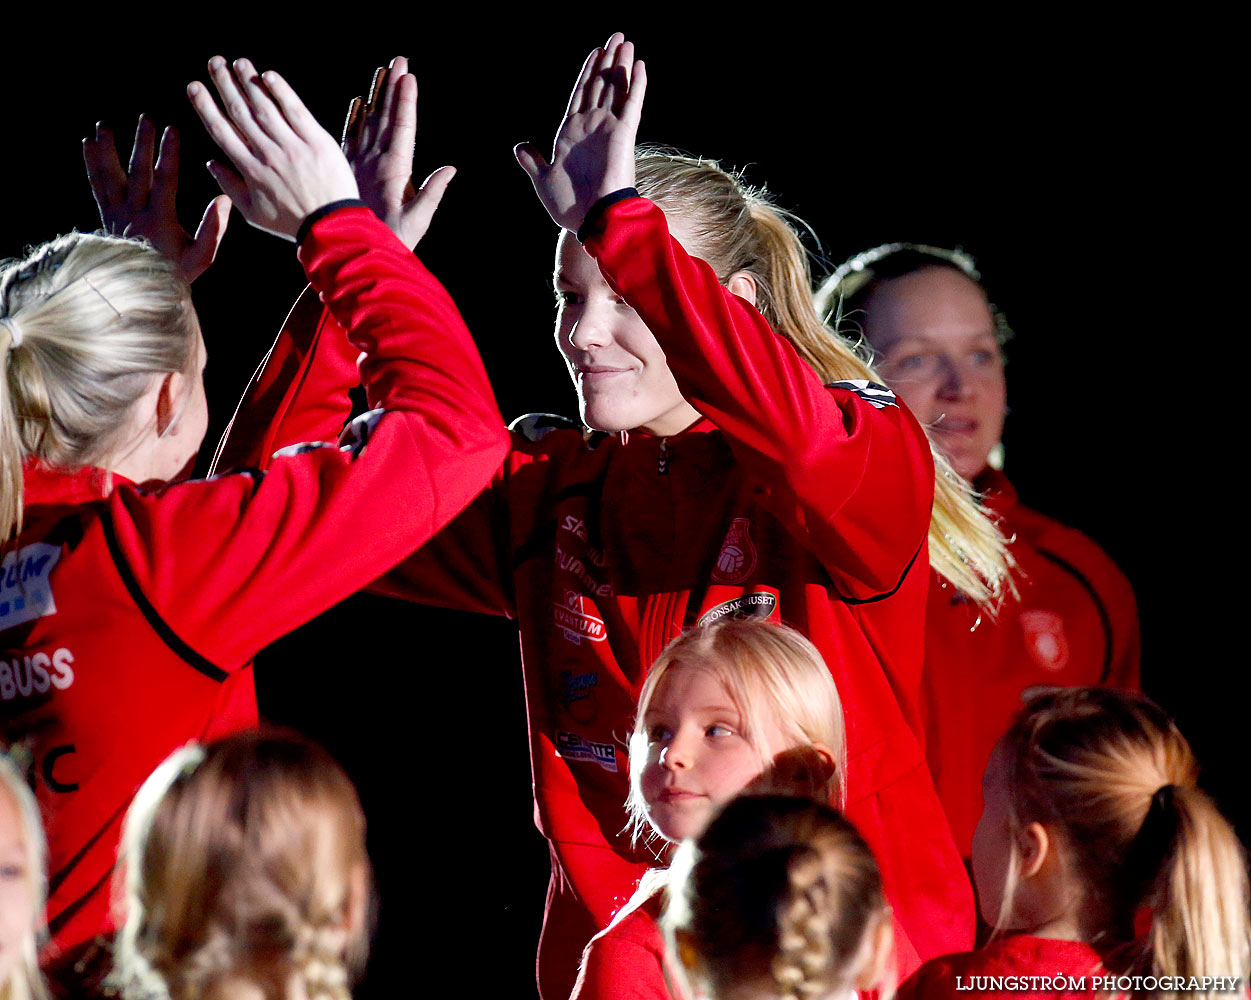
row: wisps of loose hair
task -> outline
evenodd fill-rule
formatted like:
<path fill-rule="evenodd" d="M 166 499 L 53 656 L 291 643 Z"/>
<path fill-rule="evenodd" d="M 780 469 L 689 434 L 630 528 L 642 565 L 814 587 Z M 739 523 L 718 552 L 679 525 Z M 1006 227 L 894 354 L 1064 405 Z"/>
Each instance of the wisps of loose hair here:
<path fill-rule="evenodd" d="M 711 160 L 692 158 L 662 147 L 641 147 L 636 154 L 636 186 L 641 194 L 693 226 L 693 253 L 709 263 L 723 282 L 741 271 L 751 275 L 756 285 L 756 308 L 826 383 L 851 379 L 884 382 L 853 344 L 823 322 L 813 303 L 810 263 L 792 216 L 778 208 L 763 189 L 750 187 L 741 177 Z M 929 557 L 932 568 L 957 589 L 992 612 L 1004 591 L 1012 591 L 1012 560 L 1001 532 L 974 500 L 972 489 L 930 440 L 935 467 L 935 492 L 929 536 Z"/>

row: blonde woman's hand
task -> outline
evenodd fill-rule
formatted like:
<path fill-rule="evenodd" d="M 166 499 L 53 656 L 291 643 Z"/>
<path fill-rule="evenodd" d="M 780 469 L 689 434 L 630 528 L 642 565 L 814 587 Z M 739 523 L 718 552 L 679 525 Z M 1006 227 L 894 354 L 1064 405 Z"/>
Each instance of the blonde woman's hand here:
<path fill-rule="evenodd" d="M 556 137 L 550 164 L 536 147 L 526 142 L 516 147 L 514 153 L 534 185 L 537 194 L 554 221 L 564 229 L 577 232 L 590 208 L 603 196 L 635 185 L 634 147 L 646 86 L 645 63 L 634 60 L 634 46 L 619 33 L 614 33 L 603 48 L 597 48 L 588 56 L 572 93 Z"/>
<path fill-rule="evenodd" d="M 430 174 L 418 190 L 412 185 L 412 164 L 417 128 L 417 80 L 408 71 L 408 61 L 403 57 L 395 57 L 390 65 L 376 70 L 368 99 L 356 98 L 351 102 L 344 128 L 342 149 L 354 173 L 362 199 L 410 249 L 414 249 L 424 236 L 456 169 L 445 165 Z"/>
<path fill-rule="evenodd" d="M 173 127 L 164 130 L 154 165 L 155 125 L 145 116 L 140 117 L 127 170 L 122 167 L 111 130 L 97 122 L 95 137 L 83 139 L 83 153 L 88 179 L 100 214 L 103 229 L 113 235 L 144 238 L 179 266 L 185 280 L 190 284 L 213 263 L 227 224 L 231 203 L 225 194 L 210 201 L 193 238 L 179 223 L 176 211 L 179 151 L 179 136 Z"/>
<path fill-rule="evenodd" d="M 233 71 L 219 55 L 209 61 L 209 71 L 225 112 L 218 108 L 204 83 L 191 82 L 187 94 L 209 133 L 228 158 L 231 165 L 212 160 L 207 166 L 219 185 L 252 226 L 294 241 L 304 218 L 329 203 L 359 197 L 356 181 L 337 141 L 321 127 L 289 85 L 273 70 L 260 75 L 246 58 L 235 61 Z"/>

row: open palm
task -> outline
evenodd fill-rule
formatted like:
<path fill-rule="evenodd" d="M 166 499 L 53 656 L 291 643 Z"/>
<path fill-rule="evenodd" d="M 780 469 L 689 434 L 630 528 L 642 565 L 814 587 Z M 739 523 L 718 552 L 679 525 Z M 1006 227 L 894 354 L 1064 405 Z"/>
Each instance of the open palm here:
<path fill-rule="evenodd" d="M 574 88 L 554 143 L 550 164 L 532 144 L 522 144 L 514 150 L 520 165 L 526 170 L 542 203 L 558 226 L 576 232 L 591 207 L 600 198 L 615 191 L 634 186 L 634 148 L 646 86 L 646 74 L 643 62 L 634 60 L 634 47 L 618 32 L 588 56 Z"/>

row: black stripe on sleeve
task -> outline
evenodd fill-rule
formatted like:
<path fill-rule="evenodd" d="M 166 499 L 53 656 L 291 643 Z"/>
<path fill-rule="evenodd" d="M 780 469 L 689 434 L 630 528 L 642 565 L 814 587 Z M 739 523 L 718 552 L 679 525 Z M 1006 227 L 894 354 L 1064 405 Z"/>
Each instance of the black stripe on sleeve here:
<path fill-rule="evenodd" d="M 111 515 L 106 512 L 101 521 L 110 553 L 129 594 L 144 617 L 165 643 L 180 657 L 195 669 L 214 681 L 223 682 L 229 677 L 228 673 L 202 656 L 176 634 L 173 630 L 160 616 L 142 591 L 131 569 L 122 554 L 115 533 Z"/>

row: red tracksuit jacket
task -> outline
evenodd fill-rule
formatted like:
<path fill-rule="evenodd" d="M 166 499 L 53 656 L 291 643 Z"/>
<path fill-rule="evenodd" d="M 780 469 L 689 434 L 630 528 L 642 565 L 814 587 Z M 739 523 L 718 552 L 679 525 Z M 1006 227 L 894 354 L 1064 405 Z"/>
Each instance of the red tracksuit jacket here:
<path fill-rule="evenodd" d="M 353 425 L 350 444 L 276 458 L 264 473 L 242 473 L 146 491 L 115 476 L 110 494 L 102 469 L 63 472 L 32 466 L 25 473 L 25 527 L 4 558 L 0 595 L 0 735 L 30 762 L 49 839 L 50 891 L 48 915 L 55 948 L 62 953 L 111 928 L 108 887 L 123 817 L 133 792 L 163 758 L 181 745 L 256 723 L 256 707 L 250 660 L 262 647 L 364 586 L 442 528 L 485 486 L 507 450 L 507 435 L 473 344 L 445 291 L 371 212 L 349 206 L 318 220 L 299 251 L 310 280 L 365 357 L 360 370 L 373 411 Z M 362 525 L 369 525 L 368 544 L 361 544 Z"/>
<path fill-rule="evenodd" d="M 995 620 L 980 612 L 933 575 L 927 614 L 927 638 L 923 682 L 927 757 L 961 854 L 970 857 L 972 836 L 982 810 L 981 777 L 994 746 L 1022 706 L 1021 691 L 1035 685 L 1103 685 L 1137 690 L 1139 686 L 1140 648 L 1136 605 L 1131 585 L 1109 557 L 1088 537 L 1020 504 L 1012 486 L 1000 471 L 988 470 L 975 483 L 1005 536 L 1014 539 L 1011 548 L 1020 568 L 1015 577 L 1022 599 L 1006 599 Z"/>
<path fill-rule="evenodd" d="M 554 871 L 540 960 L 540 984 L 544 997 L 567 997 L 584 944 L 629 897 L 652 855 L 625 835 L 626 741 L 646 668 L 681 629 L 731 613 L 767 615 L 797 627 L 822 650 L 844 699 L 848 733 L 847 813 L 875 849 L 891 900 L 909 937 L 900 950 L 905 971 L 922 958 L 969 945 L 973 924 L 971 892 L 933 788 L 921 747 L 919 697 L 933 468 L 926 439 L 915 419 L 885 389 L 848 383 L 827 388 L 753 307 L 721 287 L 713 270 L 670 238 L 662 212 L 643 198 L 613 204 L 585 245 L 609 282 L 641 316 L 661 344 L 684 395 L 706 419 L 668 441 L 631 431 L 627 441 L 525 419 L 491 488 L 437 540 L 379 583 L 378 590 L 408 599 L 516 617 L 520 625 L 538 826 L 552 843 Z M 298 308 L 241 408 L 223 454 L 252 461 L 290 440 L 333 434 L 344 410 L 304 409 L 292 386 L 318 400 L 345 399 L 353 378 L 350 350 L 328 322 L 306 326 Z"/>

